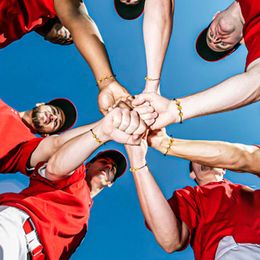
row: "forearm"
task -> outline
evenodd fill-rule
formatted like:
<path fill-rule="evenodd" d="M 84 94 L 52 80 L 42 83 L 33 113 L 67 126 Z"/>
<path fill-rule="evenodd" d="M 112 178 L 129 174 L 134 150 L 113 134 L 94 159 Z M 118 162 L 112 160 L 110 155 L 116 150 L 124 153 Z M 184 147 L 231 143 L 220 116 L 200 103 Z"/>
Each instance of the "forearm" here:
<path fill-rule="evenodd" d="M 84 4 L 76 0 L 73 1 L 69 0 L 64 1 L 55 1 L 55 6 L 58 16 L 65 27 L 69 30 L 72 35 L 73 40 L 76 46 L 83 57 L 89 65 L 97 81 L 105 77 L 113 75 L 112 69 L 110 63 L 106 49 L 98 28 L 95 23 L 90 17 Z M 107 80 L 103 83 L 99 84 L 99 87 L 102 88 L 113 81 L 113 79 Z"/>
<path fill-rule="evenodd" d="M 156 79 L 160 78 L 163 63 L 169 42 L 172 30 L 172 25 L 174 5 L 174 1 L 170 0 L 147 0 L 145 3 L 144 13 L 143 28 L 144 41 L 145 45 L 147 68 L 147 76 L 151 78 Z M 159 80 L 157 81 L 147 81 L 146 84 L 147 91 L 156 91 L 159 85 Z"/>
<path fill-rule="evenodd" d="M 160 245 L 165 251 L 170 252 L 174 251 L 181 247 L 181 239 L 180 224 L 177 219 L 170 207 L 168 203 L 154 179 L 149 170 L 148 167 L 145 167 L 133 174 L 140 203 L 143 214 L 157 241 Z M 142 166 L 140 161 L 135 162 L 130 158 L 131 167 L 138 167 Z"/>
<path fill-rule="evenodd" d="M 52 180 L 61 179 L 69 175 L 78 167 L 98 148 L 103 144 L 99 143 L 93 136 L 92 131 L 87 132 L 82 134 L 71 139 L 67 142 L 52 156 L 48 162 L 47 167 L 47 177 Z M 100 124 L 93 128 L 93 131 L 103 143 L 109 140 L 107 136 L 104 135 L 102 129 L 102 125 Z"/>
<path fill-rule="evenodd" d="M 173 143 L 167 154 L 199 163 L 205 165 L 212 167 L 216 167 L 223 168 L 235 171 L 250 172 L 260 176 L 260 155 L 257 147 L 240 144 L 236 144 L 232 143 L 217 141 L 204 141 L 175 139 L 174 137 Z M 162 140 L 161 144 L 158 148 L 162 153 L 166 153 L 169 143 L 170 138 L 165 136 Z"/>
<path fill-rule="evenodd" d="M 182 98 L 180 99 L 182 106 L 183 116 L 184 120 L 205 115 L 226 111 L 232 110 L 249 104 L 255 102 L 259 100 L 260 94 L 260 73 L 256 70 L 254 71 L 250 71 L 230 78 L 215 86 L 211 88 L 196 94 Z"/>

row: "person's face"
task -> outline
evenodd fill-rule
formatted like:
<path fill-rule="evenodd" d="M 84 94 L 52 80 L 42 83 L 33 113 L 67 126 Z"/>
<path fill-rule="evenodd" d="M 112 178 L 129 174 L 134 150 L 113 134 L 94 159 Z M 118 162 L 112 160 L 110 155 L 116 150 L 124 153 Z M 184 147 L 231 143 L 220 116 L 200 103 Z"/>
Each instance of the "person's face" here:
<path fill-rule="evenodd" d="M 68 45 L 73 43 L 72 37 L 68 29 L 61 24 L 62 23 L 56 22 L 52 27 L 50 31 L 46 34 L 45 39 L 53 43 L 58 44 L 64 45 Z"/>
<path fill-rule="evenodd" d="M 221 168 L 214 168 L 206 166 L 193 162 L 192 163 L 192 170 L 190 173 L 190 177 L 194 180 L 199 184 L 202 182 L 209 181 L 216 181 L 220 179 L 223 179 L 224 173 L 225 175 L 225 170 Z M 216 178 L 214 177 L 219 176 Z"/>
<path fill-rule="evenodd" d="M 109 186 L 111 186 L 114 180 L 115 174 L 116 176 L 117 169 L 116 165 L 112 159 L 108 158 L 100 158 L 98 159 L 92 163 L 88 169 L 88 173 L 91 177 L 91 178 L 90 182 L 94 182 L 98 185 L 102 187 Z"/>
<path fill-rule="evenodd" d="M 62 110 L 58 107 L 57 107 L 50 105 L 40 105 L 32 109 L 32 123 L 35 130 L 40 133 L 45 134 L 50 134 L 55 132 L 59 130 L 63 125 L 65 121 L 65 116 Z"/>
<path fill-rule="evenodd" d="M 208 45 L 213 51 L 220 52 L 229 50 L 233 48 L 236 44 L 240 42 L 243 36 L 242 33 L 242 28 L 244 27 L 239 26 L 236 21 L 232 19 L 228 16 L 223 15 L 223 13 L 217 13 L 209 27 L 207 34 L 206 40 Z"/>
<path fill-rule="evenodd" d="M 141 0 L 120 0 L 120 2 L 128 5 L 134 5 L 138 4 Z"/>

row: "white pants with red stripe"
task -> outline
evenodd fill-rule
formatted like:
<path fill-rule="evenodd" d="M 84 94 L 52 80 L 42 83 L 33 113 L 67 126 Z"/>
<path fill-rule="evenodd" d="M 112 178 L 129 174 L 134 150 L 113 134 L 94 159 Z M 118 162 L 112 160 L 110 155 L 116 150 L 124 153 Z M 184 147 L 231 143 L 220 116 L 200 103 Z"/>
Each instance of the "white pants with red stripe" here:
<path fill-rule="evenodd" d="M 0 260 L 27 260 L 27 256 L 28 254 L 26 238 L 25 237 L 25 233 L 23 229 L 23 225 L 25 221 L 29 216 L 25 213 L 17 208 L 5 206 L 0 206 Z"/>

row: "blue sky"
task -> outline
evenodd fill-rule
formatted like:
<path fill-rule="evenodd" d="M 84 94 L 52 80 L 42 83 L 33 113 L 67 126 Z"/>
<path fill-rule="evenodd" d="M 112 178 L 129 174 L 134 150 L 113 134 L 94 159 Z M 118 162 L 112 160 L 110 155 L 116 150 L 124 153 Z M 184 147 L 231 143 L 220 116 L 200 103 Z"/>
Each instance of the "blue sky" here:
<path fill-rule="evenodd" d="M 62 47 L 50 44 L 32 32 L 4 49 L 0 49 L 1 98 L 10 105 L 21 111 L 32 107 L 36 102 L 47 101 L 56 97 L 68 97 L 77 105 L 79 113 L 78 126 L 98 120 L 101 116 L 98 110 L 97 101 L 98 90 L 94 79 L 88 66 L 81 57 L 74 46 Z M 136 260 L 193 259 L 193 254 L 190 247 L 183 252 L 168 255 L 158 246 L 150 232 L 146 230 L 137 197 L 133 179 L 129 171 L 110 189 L 105 190 L 95 198 L 89 223 L 89 230 L 86 237 L 72 259 L 91 259 Z M 176 2 L 173 34 L 168 50 L 163 70 L 161 84 L 161 94 L 170 98 L 188 95 L 207 88 L 233 75 L 243 72 L 247 50 L 243 47 L 226 59 L 216 63 L 208 63 L 200 59 L 195 52 L 194 43 L 197 35 L 209 22 L 216 11 L 221 10 L 228 6 L 232 1 L 209 1 L 203 0 L 192 3 L 185 0 Z M 114 10 L 113 0 L 86 1 L 90 14 L 97 24 L 103 36 L 111 61 L 115 73 L 118 79 L 131 93 L 136 94 L 143 90 L 146 71 L 145 58 L 142 34 L 142 17 L 134 21 L 126 21 L 119 18 Z M 180 124 L 168 127 L 168 132 L 179 138 L 218 140 L 251 144 L 259 143 L 260 109 L 259 103 L 235 111 L 193 119 Z M 150 149 L 148 155 L 148 164 L 166 197 L 170 197 L 175 189 L 194 184 L 188 177 L 188 163 L 184 160 L 171 157 L 165 157 L 157 152 Z M 27 185 L 27 180 L 23 175 L 0 175 L 0 192 L 10 191 L 18 191 Z M 249 174 L 241 174 L 230 172 L 226 176 L 233 182 L 245 184 L 256 189 L 260 187 L 260 182 L 258 178 Z M 125 152 L 123 146 L 111 142 L 100 149 L 115 148 Z"/>

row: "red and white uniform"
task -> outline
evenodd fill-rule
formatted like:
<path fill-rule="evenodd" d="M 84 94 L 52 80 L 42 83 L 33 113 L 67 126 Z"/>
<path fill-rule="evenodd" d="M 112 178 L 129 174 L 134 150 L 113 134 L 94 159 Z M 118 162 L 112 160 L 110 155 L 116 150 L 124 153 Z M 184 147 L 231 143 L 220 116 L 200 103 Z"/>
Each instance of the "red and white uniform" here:
<path fill-rule="evenodd" d="M 35 1 L 29 0 L 1 0 L 0 3 L 0 49 L 15 41 L 21 38 L 22 36 L 40 26 L 45 24 L 49 19 L 55 17 L 56 13 L 54 7 L 54 0 L 39 0 Z"/>
<path fill-rule="evenodd" d="M 71 254 L 75 251 L 86 234 L 88 222 L 92 201 L 89 188 L 85 179 L 85 165 L 80 166 L 72 175 L 65 179 L 53 182 L 48 180 L 40 175 L 38 171 L 44 164 L 39 162 L 34 172 L 30 177 L 30 186 L 18 194 L 14 193 L 6 193 L 0 195 L 0 205 L 5 205 L 15 207 L 27 213 L 31 218 L 35 226 L 40 242 L 43 246 L 46 260 L 69 259 Z"/>
<path fill-rule="evenodd" d="M 237 2 L 239 2 L 242 14 L 245 21 L 245 23 L 243 29 L 243 34 L 245 42 L 245 44 L 248 50 L 248 53 L 246 61 L 246 67 L 247 69 L 248 65 L 258 58 L 260 58 L 260 1 L 258 0 L 237 0 Z"/>
<path fill-rule="evenodd" d="M 26 172 L 26 164 L 30 156 L 33 151 L 38 145 L 42 138 L 36 138 L 34 134 L 30 130 L 23 122 L 20 117 L 18 112 L 11 107 L 6 104 L 0 99 L 0 116 L 1 120 L 0 127 L 1 147 L 0 152 L 0 172 L 4 173 L 8 173 L 15 172 L 19 171 L 25 174 Z"/>
<path fill-rule="evenodd" d="M 186 187 L 175 192 L 169 202 L 170 206 L 177 217 L 187 225 L 190 233 L 190 238 L 186 246 L 190 243 L 194 251 L 195 256 L 197 260 L 213 260 L 219 243 L 221 239 L 228 236 L 232 236 L 237 243 L 241 243 L 260 244 L 260 190 L 253 191 L 245 186 L 238 184 L 234 184 L 226 180 L 219 182 L 215 182 L 202 186 L 190 187 Z"/>

